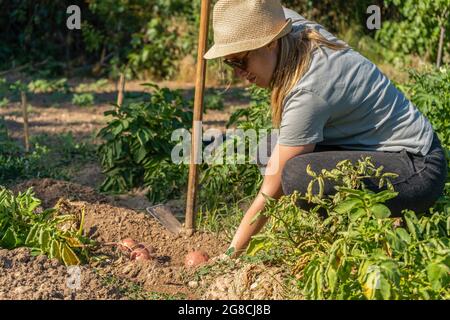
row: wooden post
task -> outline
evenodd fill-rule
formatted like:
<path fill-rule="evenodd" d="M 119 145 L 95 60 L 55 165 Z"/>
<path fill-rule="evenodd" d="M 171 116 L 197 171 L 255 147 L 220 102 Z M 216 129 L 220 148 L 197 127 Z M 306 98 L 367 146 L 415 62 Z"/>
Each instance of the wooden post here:
<path fill-rule="evenodd" d="M 24 134 L 25 148 L 26 152 L 29 152 L 30 148 L 29 143 L 29 131 L 28 118 L 27 101 L 26 92 L 23 90 L 21 90 L 21 100 L 23 117 L 24 125 Z"/>
<path fill-rule="evenodd" d="M 443 26 L 441 26 L 440 31 L 440 38 L 438 51 L 437 62 L 437 68 L 440 68 L 442 61 L 443 48 L 444 44 L 445 32 L 445 27 Z"/>
<path fill-rule="evenodd" d="M 122 106 L 124 93 L 125 87 L 125 75 L 123 71 L 120 75 L 118 87 L 118 91 L 117 104 L 120 108 L 121 104 Z"/>
<path fill-rule="evenodd" d="M 187 198 L 185 224 L 186 233 L 191 236 L 195 229 L 195 223 L 196 201 L 198 182 L 198 161 L 197 154 L 200 152 L 201 144 L 196 143 L 202 139 L 201 134 L 202 126 L 200 124 L 202 120 L 205 81 L 206 67 L 206 62 L 203 57 L 205 53 L 207 44 L 209 19 L 210 13 L 210 0 L 201 0 L 201 11 L 200 28 L 198 46 L 195 92 L 194 104 L 193 131 L 192 137 L 188 187 Z"/>

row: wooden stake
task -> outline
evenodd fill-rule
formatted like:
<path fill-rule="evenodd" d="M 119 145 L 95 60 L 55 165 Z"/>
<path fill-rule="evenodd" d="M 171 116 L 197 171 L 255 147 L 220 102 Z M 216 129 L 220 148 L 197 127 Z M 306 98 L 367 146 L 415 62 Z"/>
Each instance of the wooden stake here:
<path fill-rule="evenodd" d="M 124 93 L 125 87 L 125 76 L 123 72 L 120 75 L 120 77 L 118 87 L 118 91 L 117 104 L 120 108 L 121 104 L 122 106 Z"/>
<path fill-rule="evenodd" d="M 26 93 L 25 91 L 21 91 L 21 99 L 22 109 L 24 124 L 24 134 L 25 148 L 26 152 L 29 152 L 30 147 L 29 144 L 29 130 L 28 119 L 27 100 Z"/>
<path fill-rule="evenodd" d="M 195 223 L 196 201 L 198 182 L 198 153 L 202 143 L 198 144 L 198 140 L 201 141 L 201 125 L 203 110 L 203 103 L 205 82 L 206 62 L 203 57 L 205 53 L 207 44 L 209 19 L 210 13 L 210 0 L 201 0 L 201 11 L 200 28 L 198 46 L 195 92 L 194 105 L 193 132 L 192 137 L 190 163 L 186 210 L 185 224 L 186 234 L 191 235 L 195 229 Z"/>
<path fill-rule="evenodd" d="M 437 62 L 437 68 L 440 68 L 442 61 L 442 56 L 444 43 L 445 33 L 445 27 L 443 26 L 441 26 L 440 31 L 440 38 L 438 51 Z"/>

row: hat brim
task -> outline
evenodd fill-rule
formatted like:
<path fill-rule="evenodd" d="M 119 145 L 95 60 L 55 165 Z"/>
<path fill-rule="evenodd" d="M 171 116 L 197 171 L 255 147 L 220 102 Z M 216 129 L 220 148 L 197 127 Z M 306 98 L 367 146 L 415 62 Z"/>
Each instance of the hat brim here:
<path fill-rule="evenodd" d="M 222 45 L 218 45 L 214 44 L 207 52 L 203 57 L 208 60 L 223 57 L 232 54 L 248 51 L 255 50 L 265 46 L 275 40 L 284 36 L 289 33 L 292 29 L 292 20 L 288 19 L 279 32 L 273 35 L 268 36 L 261 38 L 254 39 L 238 42 Z"/>

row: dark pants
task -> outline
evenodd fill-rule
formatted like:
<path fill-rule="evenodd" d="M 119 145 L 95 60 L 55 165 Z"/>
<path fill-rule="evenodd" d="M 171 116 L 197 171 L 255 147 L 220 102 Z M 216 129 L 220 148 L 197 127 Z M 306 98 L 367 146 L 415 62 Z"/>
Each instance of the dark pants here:
<path fill-rule="evenodd" d="M 363 157 L 370 156 L 376 167 L 383 166 L 385 172 L 390 172 L 398 174 L 398 178 L 392 178 L 391 181 L 398 196 L 386 202 L 391 211 L 393 216 L 400 216 L 402 210 L 409 209 L 419 213 L 425 213 L 436 201 L 442 194 L 444 189 L 448 171 L 445 153 L 436 134 L 434 134 L 433 143 L 427 155 L 423 156 L 412 154 L 404 150 L 400 152 L 389 152 L 345 150 L 335 146 L 317 146 L 313 153 L 305 154 L 294 157 L 287 162 L 282 173 L 282 187 L 284 194 L 290 194 L 297 190 L 304 195 L 311 178 L 306 172 L 306 168 L 309 163 L 313 171 L 319 172 L 323 169 L 331 170 L 342 160 L 348 159 L 355 163 Z M 381 191 L 378 187 L 378 179 L 365 179 L 365 183 L 368 189 L 377 192 Z M 325 195 L 331 195 L 336 192 L 331 182 L 325 182 Z M 306 208 L 310 207 L 304 201 L 301 206 Z"/>

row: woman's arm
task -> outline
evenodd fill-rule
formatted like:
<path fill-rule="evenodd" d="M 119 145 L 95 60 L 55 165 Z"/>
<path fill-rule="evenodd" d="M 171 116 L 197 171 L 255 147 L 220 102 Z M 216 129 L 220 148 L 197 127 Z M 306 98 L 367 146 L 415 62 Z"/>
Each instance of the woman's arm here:
<path fill-rule="evenodd" d="M 267 217 L 261 216 L 252 224 L 251 223 L 256 214 L 264 208 L 266 200 L 263 195 L 264 194 L 272 198 L 277 199 L 282 196 L 281 177 L 282 172 L 285 165 L 288 160 L 298 155 L 313 152 L 316 144 L 310 144 L 302 146 L 292 147 L 279 145 L 277 144 L 274 149 L 267 165 L 263 183 L 258 194 L 244 216 L 240 224 L 230 245 L 230 248 L 234 248 L 234 257 L 238 256 L 243 252 L 244 252 L 252 236 L 256 234 L 260 231 L 267 221 Z"/>

